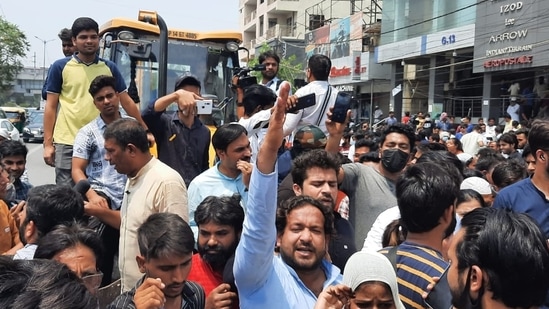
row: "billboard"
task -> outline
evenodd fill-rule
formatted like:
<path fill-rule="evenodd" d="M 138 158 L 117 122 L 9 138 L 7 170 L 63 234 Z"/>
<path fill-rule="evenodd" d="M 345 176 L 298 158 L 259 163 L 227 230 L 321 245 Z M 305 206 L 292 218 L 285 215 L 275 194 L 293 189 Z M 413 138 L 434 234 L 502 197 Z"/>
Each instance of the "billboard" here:
<path fill-rule="evenodd" d="M 329 41 L 330 29 L 330 25 L 326 25 L 316 29 L 306 34 L 307 44 L 305 48 L 306 56 L 307 59 L 311 57 L 314 54 L 322 54 L 330 57 L 330 46 Z"/>
<path fill-rule="evenodd" d="M 489 72 L 527 68 L 545 66 L 549 65 L 549 56 L 547 52 L 549 41 L 549 18 L 545 18 L 543 12 L 549 11 L 549 1 L 539 0 L 530 0 L 514 1 L 510 0 L 488 1 L 479 0 L 477 5 L 473 73 Z"/>
<path fill-rule="evenodd" d="M 350 18 L 349 17 L 332 22 L 330 29 L 330 42 L 331 48 L 330 59 L 336 59 L 349 56 L 350 52 Z"/>

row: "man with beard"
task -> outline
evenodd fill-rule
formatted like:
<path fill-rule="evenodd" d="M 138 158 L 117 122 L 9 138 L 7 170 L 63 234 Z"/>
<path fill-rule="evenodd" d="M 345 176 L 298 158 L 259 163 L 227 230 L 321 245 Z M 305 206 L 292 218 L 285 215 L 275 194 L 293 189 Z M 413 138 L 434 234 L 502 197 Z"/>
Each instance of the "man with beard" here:
<path fill-rule="evenodd" d="M 194 214 L 195 220 L 198 227 L 198 253 L 193 255 L 192 266 L 188 279 L 195 281 L 203 287 L 207 297 L 208 301 L 215 305 L 215 308 L 232 307 L 238 303 L 236 299 L 236 291 L 231 291 L 231 286 L 227 283 L 223 283 L 223 272 L 229 258 L 233 256 L 241 234 L 244 217 L 244 213 L 243 209 L 240 205 L 240 197 L 237 195 L 220 197 L 212 196 L 207 197 L 197 208 Z"/>
<path fill-rule="evenodd" d="M 258 58 L 258 63 L 265 66 L 265 70 L 261 71 L 262 78 L 260 84 L 270 89 L 277 95 L 279 94 L 279 91 L 282 80 L 279 78 L 277 76 L 279 70 L 280 62 L 280 58 L 274 51 L 270 50 L 260 54 Z M 291 89 L 290 92 L 291 95 Z"/>
<path fill-rule="evenodd" d="M 152 309 L 161 308 L 172 309 L 176 308 L 193 309 L 205 309 L 205 298 L 203 289 L 199 284 L 187 280 L 192 264 L 192 252 L 195 244 L 192 232 L 189 226 L 180 216 L 170 213 L 157 213 L 149 216 L 137 230 L 139 249 L 139 253 L 135 258 L 140 271 L 143 275 L 131 290 L 123 293 L 107 306 L 108 309 Z"/>
<path fill-rule="evenodd" d="M 188 188 L 189 210 L 190 225 L 196 238 L 198 234 L 194 217 L 194 213 L 199 204 L 208 196 L 231 196 L 236 193 L 242 197 L 242 205 L 246 205 L 248 189 L 249 176 L 252 170 L 251 159 L 251 148 L 246 129 L 238 123 L 228 123 L 218 128 L 212 137 L 212 144 L 219 160 L 216 164 L 193 179 Z"/>
<path fill-rule="evenodd" d="M 82 220 L 84 213 L 84 209 L 83 200 L 80 194 L 69 187 L 65 186 L 47 185 L 43 185 L 32 188 L 29 192 L 28 198 L 22 210 L 19 214 L 19 220 L 20 224 L 19 231 L 19 236 L 21 241 L 25 246 L 14 254 L 14 259 L 33 259 L 37 246 L 36 244 L 40 238 L 51 230 L 57 225 Z"/>
<path fill-rule="evenodd" d="M 432 281 L 431 277 L 440 277 L 448 265 L 443 256 L 443 240 L 454 232 L 456 222 L 454 204 L 459 192 L 461 177 L 458 170 L 448 165 L 442 167 L 437 163 L 425 162 L 409 166 L 399 179 L 396 185 L 396 194 L 401 217 L 401 222 L 408 231 L 405 241 L 393 249 L 382 249 L 380 252 L 386 255 L 393 262 L 398 280 L 398 286 L 400 297 L 407 308 L 428 308 L 422 297 L 423 292 Z M 443 308 L 432 304 L 434 308 Z"/>
<path fill-rule="evenodd" d="M 461 221 L 461 228 L 453 237 L 448 252 L 448 257 L 452 262 L 448 270 L 447 280 L 452 294 L 452 304 L 456 309 L 483 308 L 537 308 L 543 306 L 549 287 L 549 254 L 546 237 L 530 216 L 487 207 L 476 209 L 465 215 Z"/>
<path fill-rule="evenodd" d="M 410 126 L 398 123 L 385 129 L 380 140 L 379 156 L 381 161 L 370 165 L 355 163 L 344 164 L 338 174 L 339 188 L 349 196 L 350 206 L 349 220 L 355 229 L 355 244 L 357 248 L 361 248 L 365 239 L 375 220 L 382 212 L 396 205 L 395 186 L 396 181 L 411 158 L 410 154 L 415 144 L 415 134 Z"/>
<path fill-rule="evenodd" d="M 326 208 L 334 210 L 338 192 L 337 179 L 337 173 L 339 172 L 340 166 L 336 157 L 321 149 L 317 149 L 305 153 L 299 156 L 294 160 L 291 173 L 293 181 L 293 189 L 296 196 L 306 195 L 320 201 Z M 348 220 L 343 219 L 338 212 L 333 210 L 335 234 L 330 240 L 328 250 L 332 264 L 343 270 L 347 261 L 352 254 L 356 252 L 354 237 L 354 231 Z"/>
<path fill-rule="evenodd" d="M 313 308 L 318 296 L 324 288 L 341 282 L 340 270 L 325 260 L 329 240 L 333 230 L 333 210 L 325 206 L 319 201 L 307 196 L 293 197 L 277 209 L 276 189 L 277 179 L 276 165 L 277 153 L 283 138 L 283 125 L 289 85 L 283 83 L 278 101 L 273 111 L 267 133 L 258 155 L 251 177 L 247 210 L 241 238 L 236 250 L 233 272 L 240 299 L 240 305 L 242 309 L 253 308 Z M 279 256 L 274 255 L 275 244 L 279 249 Z"/>
<path fill-rule="evenodd" d="M 46 87 L 47 96 L 44 114 L 44 145 L 43 156 L 46 164 L 55 167 L 56 179 L 56 184 L 72 185 L 71 169 L 74 140 L 78 130 L 91 121 L 99 114 L 88 91 L 91 81 L 98 75 L 108 75 L 116 78 L 116 90 L 119 94 L 121 104 L 127 114 L 139 121 L 142 126 L 148 129 L 142 119 L 137 106 L 128 94 L 124 78 L 114 63 L 98 57 L 99 44 L 100 38 L 98 34 L 99 30 L 97 22 L 87 17 L 80 17 L 75 20 L 71 29 L 73 43 L 78 52 L 71 56 L 58 60 L 52 64 L 48 72 Z M 148 135 L 149 141 L 154 142 L 154 136 Z"/>

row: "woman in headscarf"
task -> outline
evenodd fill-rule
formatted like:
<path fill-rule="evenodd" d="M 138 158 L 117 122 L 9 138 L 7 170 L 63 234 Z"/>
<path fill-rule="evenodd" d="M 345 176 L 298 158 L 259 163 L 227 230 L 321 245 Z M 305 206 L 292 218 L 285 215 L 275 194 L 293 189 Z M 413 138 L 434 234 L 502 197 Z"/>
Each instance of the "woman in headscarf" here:
<path fill-rule="evenodd" d="M 319 296 L 314 309 L 337 309 L 380 308 L 401 309 L 405 308 L 398 296 L 397 278 L 393 267 L 387 258 L 378 252 L 371 252 L 361 251 L 352 255 L 347 262 L 343 275 L 343 284 L 328 287 Z"/>

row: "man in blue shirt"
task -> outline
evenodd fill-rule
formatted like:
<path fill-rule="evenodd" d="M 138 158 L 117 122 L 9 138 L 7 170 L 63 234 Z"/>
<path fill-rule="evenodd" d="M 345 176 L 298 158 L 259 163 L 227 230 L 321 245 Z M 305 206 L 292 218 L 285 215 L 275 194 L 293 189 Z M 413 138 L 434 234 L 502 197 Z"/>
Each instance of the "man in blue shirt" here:
<path fill-rule="evenodd" d="M 279 98 L 270 121 L 270 124 L 251 176 L 246 216 L 240 242 L 237 248 L 233 270 L 235 280 L 239 293 L 241 308 L 313 308 L 320 292 L 328 286 L 337 284 L 341 282 L 340 270 L 325 260 L 327 246 L 333 227 L 333 212 L 317 200 L 304 196 L 292 198 L 277 210 L 276 190 L 277 180 L 276 164 L 277 152 L 283 138 L 283 126 L 285 110 L 289 88 L 289 84 L 282 84 Z M 279 248 L 279 256 L 274 255 L 275 246 Z"/>
<path fill-rule="evenodd" d="M 99 233 L 105 250 L 100 259 L 101 270 L 104 274 L 103 279 L 103 285 L 110 284 L 115 255 L 118 253 L 118 245 L 120 222 L 120 209 L 127 179 L 126 175 L 118 173 L 114 168 L 105 158 L 106 151 L 104 147 L 105 141 L 103 137 L 107 125 L 121 118 L 119 107 L 120 102 L 119 93 L 115 90 L 116 82 L 114 77 L 106 75 L 100 75 L 91 82 L 88 93 L 93 97 L 93 101 L 100 114 L 93 120 L 79 130 L 76 136 L 73 149 L 71 174 L 74 182 L 77 183 L 82 180 L 88 180 L 91 188 L 85 193 L 87 202 L 85 209 L 85 213 L 96 218 L 91 225 Z"/>
<path fill-rule="evenodd" d="M 212 137 L 212 143 L 219 161 L 213 166 L 194 178 L 188 187 L 188 200 L 190 224 L 196 238 L 198 230 L 194 218 L 194 213 L 199 204 L 208 196 L 221 196 L 226 195 L 231 196 L 236 193 L 242 197 L 242 204 L 245 208 L 247 197 L 247 185 L 252 168 L 250 163 L 251 157 L 251 149 L 246 129 L 238 123 L 228 123 L 218 128 Z M 273 189 L 276 193 L 276 184 Z"/>
<path fill-rule="evenodd" d="M 549 120 L 545 119 L 537 119 L 533 124 L 528 136 L 528 143 L 535 160 L 535 171 L 532 177 L 520 181 L 501 190 L 498 194 L 492 207 L 508 209 L 518 213 L 526 213 L 536 220 L 547 237 L 549 239 L 549 177 L 548 173 L 549 167 Z"/>

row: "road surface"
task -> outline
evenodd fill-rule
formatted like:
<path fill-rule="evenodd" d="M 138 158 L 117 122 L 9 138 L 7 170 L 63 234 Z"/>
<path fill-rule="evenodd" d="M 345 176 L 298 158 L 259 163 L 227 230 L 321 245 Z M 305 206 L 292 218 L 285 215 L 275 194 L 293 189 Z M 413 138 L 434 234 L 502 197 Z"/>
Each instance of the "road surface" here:
<path fill-rule="evenodd" d="M 30 183 L 35 186 L 46 184 L 55 184 L 55 172 L 54 168 L 49 166 L 44 163 L 43 156 L 43 150 L 42 143 L 29 143 L 31 142 L 25 144 L 29 150 L 27 157 L 27 162 L 26 167 L 28 171 L 29 179 Z"/>

